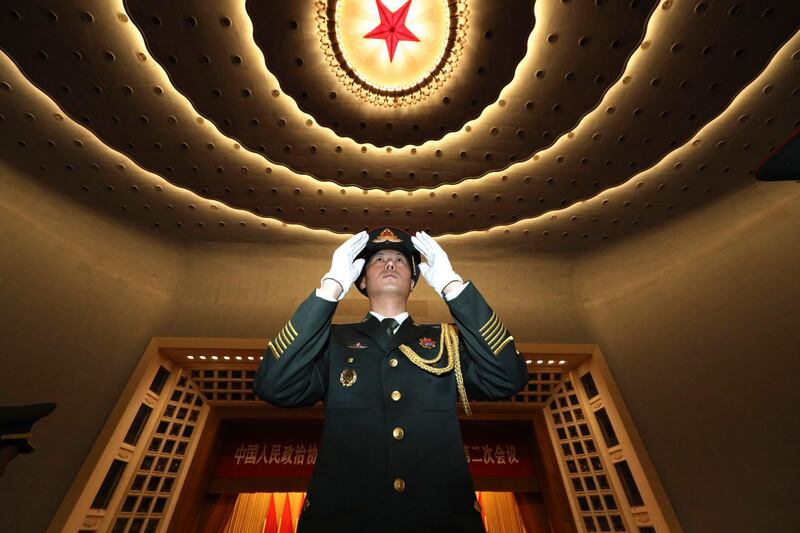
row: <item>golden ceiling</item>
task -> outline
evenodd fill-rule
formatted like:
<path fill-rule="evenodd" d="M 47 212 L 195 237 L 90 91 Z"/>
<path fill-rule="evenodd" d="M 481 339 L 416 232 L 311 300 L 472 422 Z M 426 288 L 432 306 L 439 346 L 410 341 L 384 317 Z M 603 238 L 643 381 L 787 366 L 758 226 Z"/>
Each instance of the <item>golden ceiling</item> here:
<path fill-rule="evenodd" d="M 475 239 L 513 250 L 582 251 L 642 231 L 750 184 L 760 162 L 800 126 L 800 3 L 794 1 L 580 0 L 467 0 L 458 60 L 439 87 L 411 106 L 393 107 L 371 103 L 345 85 L 325 44 L 326 17 L 336 3 L 319 0 L 50 1 L 6 0 L 0 20 L 0 156 L 31 176 L 97 209 L 176 239 L 219 241 L 341 240 L 336 235 L 383 224 Z M 427 0 L 412 0 L 412 10 Z"/>

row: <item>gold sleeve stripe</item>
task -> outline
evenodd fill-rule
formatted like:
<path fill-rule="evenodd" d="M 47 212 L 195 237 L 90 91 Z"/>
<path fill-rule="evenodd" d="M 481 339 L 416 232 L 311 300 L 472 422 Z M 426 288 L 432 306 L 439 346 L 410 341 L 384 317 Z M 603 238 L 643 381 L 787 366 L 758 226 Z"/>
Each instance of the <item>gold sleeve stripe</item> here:
<path fill-rule="evenodd" d="M 282 342 L 282 340 L 278 337 L 280 336 L 276 336 L 274 340 L 281 353 L 284 351 L 285 351 L 286 347 Z"/>
<path fill-rule="evenodd" d="M 268 347 L 271 351 L 273 356 L 277 361 L 280 357 L 280 355 L 276 350 L 272 342 L 270 341 L 268 344 Z"/>
<path fill-rule="evenodd" d="M 288 339 L 288 338 L 282 330 L 279 334 L 279 336 L 281 340 L 287 347 L 291 344 L 291 340 Z"/>
<path fill-rule="evenodd" d="M 298 335 L 297 331 L 296 331 L 291 322 L 290 320 L 287 324 L 288 327 L 292 334 L 295 339 Z"/>
<path fill-rule="evenodd" d="M 493 342 L 487 343 L 490 345 L 490 349 L 493 350 L 506 339 L 509 335 L 508 331 L 504 328 L 503 330 L 503 334 L 492 341 Z"/>
<path fill-rule="evenodd" d="M 506 344 L 514 340 L 512 336 L 508 336 L 500 345 L 500 346 L 493 350 L 494 355 L 498 355 L 498 354 Z"/>
<path fill-rule="evenodd" d="M 500 321 L 498 321 L 496 325 L 489 330 L 483 335 L 485 340 L 489 341 L 487 340 L 496 336 L 497 332 L 502 330 L 503 328 L 504 330 L 504 324 Z"/>
<path fill-rule="evenodd" d="M 498 339 L 503 339 L 507 331 L 505 327 L 501 323 L 501 327 L 490 337 L 485 339 L 487 344 L 491 345 L 498 341 Z"/>
<path fill-rule="evenodd" d="M 295 340 L 296 336 L 297 335 L 293 335 L 287 324 L 282 330 L 286 338 L 291 342 Z"/>
<path fill-rule="evenodd" d="M 495 313 L 493 313 L 488 321 L 480 328 L 479 332 L 484 335 L 484 332 L 487 328 L 488 326 L 492 325 L 494 321 L 497 321 L 497 317 Z"/>

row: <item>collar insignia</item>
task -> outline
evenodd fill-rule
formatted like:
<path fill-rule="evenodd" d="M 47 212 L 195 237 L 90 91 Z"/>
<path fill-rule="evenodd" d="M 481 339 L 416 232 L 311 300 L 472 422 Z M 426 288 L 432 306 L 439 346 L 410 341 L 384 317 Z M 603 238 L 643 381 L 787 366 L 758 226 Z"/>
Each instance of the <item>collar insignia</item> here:
<path fill-rule="evenodd" d="M 386 227 L 380 234 L 380 235 L 371 241 L 374 243 L 380 243 L 387 242 L 400 243 L 403 241 L 396 236 L 392 230 Z"/>
<path fill-rule="evenodd" d="M 347 345 L 348 348 L 353 349 L 364 349 L 368 348 L 368 346 L 359 342 L 354 343 L 356 344 L 351 344 Z"/>
<path fill-rule="evenodd" d="M 424 348 L 428 349 L 435 348 L 436 346 L 436 341 L 432 339 L 425 337 L 419 339 L 419 344 Z"/>

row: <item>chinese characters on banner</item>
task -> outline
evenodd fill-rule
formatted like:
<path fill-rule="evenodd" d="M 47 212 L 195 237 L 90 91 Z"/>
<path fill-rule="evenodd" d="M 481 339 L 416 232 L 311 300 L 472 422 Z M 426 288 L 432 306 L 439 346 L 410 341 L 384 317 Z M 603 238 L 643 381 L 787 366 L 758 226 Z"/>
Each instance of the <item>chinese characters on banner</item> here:
<path fill-rule="evenodd" d="M 470 473 L 474 477 L 509 477 L 518 478 L 534 476 L 530 424 L 520 424 L 512 422 L 503 423 L 495 422 L 462 422 L 462 434 L 465 455 Z"/>
<path fill-rule="evenodd" d="M 283 425 L 279 422 L 266 422 L 262 425 L 243 424 L 224 430 L 226 435 L 214 476 L 224 478 L 267 477 L 310 477 L 318 456 L 322 422 Z M 534 475 L 530 433 L 527 426 L 514 423 L 474 423 L 464 422 L 462 426 L 465 458 L 471 474 L 475 477 L 529 477 Z"/>
<path fill-rule="evenodd" d="M 262 424 L 239 424 L 226 428 L 221 453 L 216 467 L 215 476 L 225 478 L 262 477 L 310 477 L 317 459 L 321 432 L 321 422 L 314 422 L 298 424 L 266 421 Z"/>

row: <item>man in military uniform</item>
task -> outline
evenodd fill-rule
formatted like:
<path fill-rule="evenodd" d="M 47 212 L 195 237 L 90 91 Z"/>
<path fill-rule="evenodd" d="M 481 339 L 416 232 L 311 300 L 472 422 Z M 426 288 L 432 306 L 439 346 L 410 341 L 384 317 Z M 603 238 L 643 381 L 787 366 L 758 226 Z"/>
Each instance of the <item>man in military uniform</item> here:
<path fill-rule="evenodd" d="M 353 236 L 334 252 L 330 271 L 322 277 L 320 286 L 301 305 L 281 331 L 270 342 L 255 379 L 254 392 L 263 399 L 280 407 L 308 406 L 323 399 L 326 415 L 320 450 L 298 527 L 299 533 L 341 531 L 356 532 L 483 532 L 484 528 L 465 457 L 458 418 L 457 398 L 469 414 L 468 399 L 501 399 L 517 393 L 529 379 L 525 362 L 515 349 L 513 338 L 471 282 L 464 282 L 453 270 L 446 253 L 429 235 L 419 232 L 413 237 L 399 229 L 385 227 Z M 455 324 L 417 325 L 407 313 L 407 300 L 421 274 L 450 308 Z M 331 325 L 335 309 L 353 283 L 370 299 L 370 312 L 361 323 Z"/>

